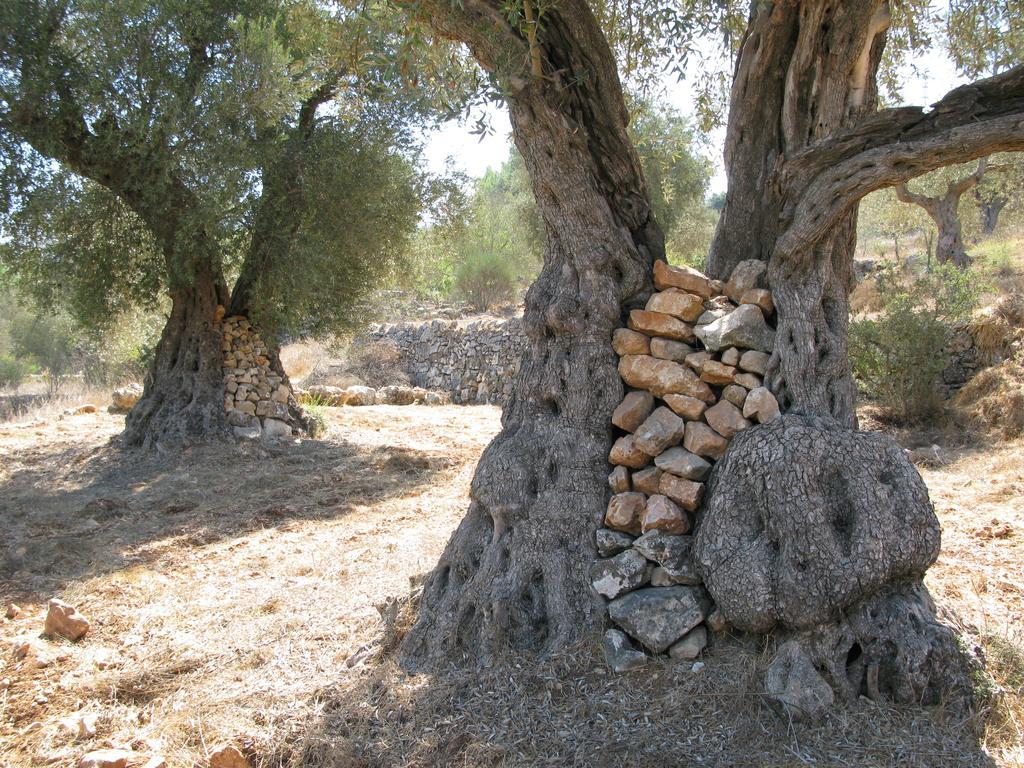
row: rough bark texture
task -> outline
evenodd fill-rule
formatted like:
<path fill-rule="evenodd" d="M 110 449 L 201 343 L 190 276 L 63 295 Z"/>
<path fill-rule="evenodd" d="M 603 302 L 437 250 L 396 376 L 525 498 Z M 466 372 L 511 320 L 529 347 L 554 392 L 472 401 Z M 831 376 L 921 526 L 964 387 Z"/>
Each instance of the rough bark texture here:
<path fill-rule="evenodd" d="M 469 657 L 488 660 L 506 648 L 543 652 L 569 645 L 600 625 L 604 609 L 588 583 L 589 566 L 596 557 L 594 537 L 606 504 L 607 455 L 611 444 L 611 413 L 624 392 L 610 341 L 626 310 L 645 299 L 650 290 L 651 259 L 663 257 L 663 236 L 653 220 L 639 162 L 626 134 L 627 115 L 613 57 L 588 6 L 581 0 L 566 0 L 545 13 L 539 42 L 544 78 L 529 75 L 530 45 L 507 21 L 501 4 L 471 0 L 461 8 L 444 2 L 426 9 L 436 30 L 467 42 L 483 65 L 500 75 L 509 105 L 514 139 L 526 163 L 547 233 L 543 271 L 527 295 L 524 322 L 528 346 L 498 435 L 483 453 L 472 484 L 470 508 L 424 587 L 419 619 L 405 641 L 403 652 L 408 663 Z"/>
<path fill-rule="evenodd" d="M 171 291 L 172 308 L 155 353 L 154 360 L 146 378 L 143 395 L 127 416 L 123 440 L 130 445 L 139 445 L 146 448 L 176 445 L 227 435 L 221 348 L 222 338 L 216 323 L 216 307 L 224 301 L 223 285 L 213 278 L 207 268 L 196 272 L 194 282 Z"/>
<path fill-rule="evenodd" d="M 729 190 L 709 256 L 709 273 L 724 280 L 743 259 L 770 260 L 780 233 L 786 192 L 777 183 L 779 170 L 787 159 L 818 140 L 852 124 L 876 108 L 875 75 L 880 61 L 889 20 L 883 0 L 854 3 L 780 1 L 758 4 L 742 42 L 733 84 L 725 153 Z M 779 338 L 775 369 L 787 371 L 785 378 L 777 377 L 775 393 L 783 406 L 827 414 L 853 426 L 855 388 L 847 353 L 848 295 L 851 288 L 857 214 L 853 210 L 813 246 L 813 266 L 786 285 L 772 284 L 779 310 Z"/>
<path fill-rule="evenodd" d="M 901 448 L 887 435 L 851 432 L 831 419 L 789 415 L 740 433 L 713 472 L 708 505 L 698 525 L 695 551 L 705 583 L 727 620 L 739 629 L 760 632 L 774 631 L 800 644 L 801 651 L 780 653 L 768 687 L 790 709 L 807 709 L 810 701 L 825 705 L 828 697 L 799 695 L 800 690 L 815 689 L 806 658 L 837 694 L 848 701 L 863 692 L 875 697 L 885 694 L 904 704 L 960 691 L 964 665 L 949 663 L 957 653 L 952 633 L 937 623 L 921 579 L 940 551 L 940 528 L 923 482 Z"/>
<path fill-rule="evenodd" d="M 999 217 L 1003 209 L 1009 202 L 1009 197 L 997 196 L 987 200 L 979 200 L 979 210 L 981 222 L 981 233 L 986 236 L 993 234 L 997 227 Z"/>
<path fill-rule="evenodd" d="M 962 239 L 962 228 L 959 216 L 959 206 L 962 195 L 979 184 L 986 170 L 987 161 L 983 157 L 974 173 L 949 183 L 943 197 L 931 197 L 910 191 L 905 184 L 896 185 L 895 190 L 898 199 L 902 202 L 916 205 L 924 209 L 935 224 L 938 234 L 935 253 L 938 264 L 951 263 L 962 268 L 967 267 L 970 261 Z"/>

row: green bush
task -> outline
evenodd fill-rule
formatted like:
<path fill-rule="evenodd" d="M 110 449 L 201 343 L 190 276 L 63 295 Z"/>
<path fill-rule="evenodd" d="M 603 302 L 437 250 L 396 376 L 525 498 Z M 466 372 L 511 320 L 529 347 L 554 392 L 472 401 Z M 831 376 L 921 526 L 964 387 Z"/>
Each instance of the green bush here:
<path fill-rule="evenodd" d="M 0 355 L 0 390 L 5 389 L 11 389 L 16 390 L 23 382 L 26 377 L 30 372 L 30 366 L 23 361 L 7 355 Z"/>
<path fill-rule="evenodd" d="M 882 308 L 877 316 L 853 322 L 850 328 L 850 355 L 856 377 L 866 393 L 881 403 L 894 418 L 907 422 L 918 421 L 934 413 L 941 405 L 940 377 L 949 360 L 946 351 L 957 323 L 966 320 L 977 303 L 980 290 L 977 274 L 945 264 L 909 282 L 894 268 L 885 269 L 877 279 Z"/>
<path fill-rule="evenodd" d="M 516 284 L 515 270 L 502 255 L 488 252 L 479 252 L 468 257 L 457 266 L 454 287 L 456 294 L 478 311 L 482 311 L 501 303 L 511 301 L 514 296 Z"/>
<path fill-rule="evenodd" d="M 303 405 L 303 409 L 306 419 L 306 424 L 310 437 L 314 439 L 320 438 L 327 433 L 330 423 L 322 405 L 307 403 Z"/>

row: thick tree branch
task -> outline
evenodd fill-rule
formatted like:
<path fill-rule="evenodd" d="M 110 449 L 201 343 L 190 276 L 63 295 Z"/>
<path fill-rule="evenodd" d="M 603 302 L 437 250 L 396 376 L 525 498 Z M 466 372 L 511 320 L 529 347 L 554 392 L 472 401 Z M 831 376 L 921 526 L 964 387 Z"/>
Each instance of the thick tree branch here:
<path fill-rule="evenodd" d="M 894 187 L 895 194 L 898 200 L 904 203 L 917 205 L 927 210 L 934 206 L 935 201 L 925 195 L 911 192 L 905 184 L 899 184 Z"/>
<path fill-rule="evenodd" d="M 778 240 L 773 257 L 794 267 L 813 253 L 813 248 L 867 193 L 904 182 L 944 166 L 967 162 L 998 152 L 1024 150 L 1024 65 L 995 77 L 957 88 L 927 111 L 917 107 L 886 110 L 869 117 L 850 130 L 816 144 L 782 164 L 776 180 L 788 202 L 782 213 L 784 232 Z"/>

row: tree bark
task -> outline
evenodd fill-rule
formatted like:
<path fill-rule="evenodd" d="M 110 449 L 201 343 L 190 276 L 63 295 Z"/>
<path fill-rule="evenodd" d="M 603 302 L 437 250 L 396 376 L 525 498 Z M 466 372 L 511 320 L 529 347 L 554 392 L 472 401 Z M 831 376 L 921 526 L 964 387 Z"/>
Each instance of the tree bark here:
<path fill-rule="evenodd" d="M 986 160 L 982 158 L 975 173 L 949 183 L 945 194 L 941 197 L 930 197 L 910 191 L 905 184 L 896 185 L 895 189 L 897 197 L 901 202 L 917 205 L 926 211 L 935 224 L 938 234 L 935 253 L 936 259 L 940 264 L 951 263 L 963 269 L 970 265 L 970 258 L 965 249 L 962 238 L 962 227 L 959 216 L 959 204 L 963 194 L 980 183 L 986 169 Z"/>
<path fill-rule="evenodd" d="M 880 0 L 858 3 L 776 1 L 758 4 L 742 41 L 733 83 L 725 152 L 729 191 L 709 254 L 708 273 L 725 280 L 739 262 L 748 258 L 770 261 L 781 226 L 786 194 L 776 180 L 788 157 L 874 111 L 876 100 L 875 76 L 881 59 L 889 19 L 886 4 Z M 777 380 L 776 395 L 783 407 L 827 414 L 853 427 L 855 388 L 847 352 L 848 295 L 853 286 L 856 214 L 853 210 L 813 247 L 814 267 L 788 285 L 771 284 L 779 311 L 779 331 L 775 370 L 785 367 L 791 375 Z"/>
<path fill-rule="evenodd" d="M 987 236 L 992 235 L 996 230 L 998 223 L 998 219 L 1003 209 L 1008 204 L 1009 198 L 999 196 L 986 201 L 981 201 L 979 205 L 981 222 L 981 229 L 982 235 Z"/>
<path fill-rule="evenodd" d="M 626 134 L 627 115 L 613 57 L 594 16 L 583 0 L 565 0 L 544 13 L 536 56 L 521 31 L 506 20 L 500 3 L 469 0 L 461 9 L 449 3 L 427 4 L 430 21 L 441 34 L 466 41 L 482 64 L 500 77 L 508 101 L 514 138 L 529 171 L 547 235 L 542 273 L 527 294 L 524 322 L 528 343 L 514 389 L 502 419 L 502 430 L 484 452 L 472 481 L 470 509 L 425 584 L 419 618 L 403 645 L 403 656 L 409 664 L 469 657 L 487 661 L 508 648 L 543 653 L 569 645 L 599 627 L 605 613 L 586 576 L 596 555 L 594 537 L 606 505 L 607 457 L 612 437 L 610 415 L 624 393 L 610 339 L 629 307 L 636 306 L 650 294 L 652 260 L 664 257 L 663 235 L 653 219 L 639 160 Z M 543 78 L 530 73 L 538 54 L 543 64 Z"/>

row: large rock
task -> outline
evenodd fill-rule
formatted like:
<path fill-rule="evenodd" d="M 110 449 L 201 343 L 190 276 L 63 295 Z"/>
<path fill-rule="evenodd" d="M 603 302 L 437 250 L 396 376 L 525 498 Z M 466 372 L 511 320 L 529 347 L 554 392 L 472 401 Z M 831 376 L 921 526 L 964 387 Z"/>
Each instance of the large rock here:
<path fill-rule="evenodd" d="M 683 638 L 670 647 L 668 653 L 671 658 L 679 660 L 692 660 L 697 658 L 706 646 L 707 642 L 707 629 L 702 625 L 688 632 Z"/>
<path fill-rule="evenodd" d="M 835 702 L 835 695 L 832 689 L 815 667 L 810 657 L 796 641 L 788 641 L 779 648 L 776 658 L 769 667 L 766 679 L 766 689 L 768 694 L 783 710 L 786 714 L 797 720 L 816 720 Z"/>
<path fill-rule="evenodd" d="M 681 363 L 685 361 L 686 357 L 694 352 L 693 347 L 686 343 L 673 340 L 655 337 L 650 339 L 649 351 L 641 354 L 648 354 L 654 357 Z M 632 354 L 639 354 L 641 353 L 629 353 Z"/>
<path fill-rule="evenodd" d="M 891 438 L 879 434 L 852 432 L 831 421 L 790 414 L 738 434 L 712 476 L 714 485 L 697 534 L 697 557 L 711 593 L 730 624 L 744 631 L 765 632 L 777 626 L 793 629 L 811 628 L 833 620 L 853 605 L 895 582 L 919 579 L 939 553 L 940 529 L 925 485 L 903 451 Z"/>
<path fill-rule="evenodd" d="M 416 400 L 416 394 L 412 387 L 400 385 L 392 385 L 381 388 L 377 393 L 377 402 L 381 404 L 392 405 L 412 405 Z"/>
<path fill-rule="evenodd" d="M 630 478 L 630 474 L 627 468 L 621 465 L 615 467 L 608 477 L 608 484 L 613 494 L 627 492 L 631 489 Z"/>
<path fill-rule="evenodd" d="M 679 443 L 683 438 L 685 430 L 685 421 L 668 408 L 662 406 L 653 411 L 635 431 L 635 446 L 652 458 L 658 455 L 668 448 Z"/>
<path fill-rule="evenodd" d="M 652 295 L 644 308 L 648 311 L 665 313 L 689 323 L 694 322 L 704 311 L 702 298 L 697 295 L 674 289 L 669 289 Z"/>
<path fill-rule="evenodd" d="M 774 395 L 766 387 L 759 387 L 750 391 L 744 403 L 742 413 L 745 418 L 755 418 L 757 422 L 762 424 L 773 420 L 781 415 L 779 405 Z"/>
<path fill-rule="evenodd" d="M 642 310 L 632 310 L 629 316 L 628 327 L 632 330 L 655 336 L 687 342 L 692 342 L 695 338 L 693 327 L 685 322 L 665 313 Z"/>
<path fill-rule="evenodd" d="M 666 472 L 661 475 L 659 483 L 659 492 L 669 498 L 688 511 L 695 511 L 699 506 L 703 496 L 704 484 L 687 480 Z M 681 533 L 686 531 L 677 531 Z"/>
<path fill-rule="evenodd" d="M 686 433 L 684 437 L 684 448 L 695 454 L 718 461 L 724 454 L 730 442 L 706 424 L 699 422 L 687 422 Z"/>
<path fill-rule="evenodd" d="M 714 292 L 710 279 L 698 270 L 685 266 L 673 267 L 662 261 L 655 261 L 653 270 L 655 286 L 660 290 L 672 288 L 678 288 L 705 298 L 710 297 Z"/>
<path fill-rule="evenodd" d="M 88 632 L 90 625 L 89 621 L 74 607 L 58 599 L 49 599 L 43 634 L 50 636 L 58 635 L 72 641 L 77 641 Z"/>
<path fill-rule="evenodd" d="M 133 383 L 117 389 L 112 392 L 111 398 L 112 404 L 108 410 L 117 413 L 126 413 L 136 404 L 143 394 L 143 386 Z"/>
<path fill-rule="evenodd" d="M 760 309 L 753 304 L 745 304 L 711 323 L 697 327 L 695 332 L 708 349 L 715 351 L 731 346 L 768 352 L 774 348 L 775 332 L 768 326 Z"/>
<path fill-rule="evenodd" d="M 292 433 L 292 428 L 288 423 L 272 418 L 265 418 L 262 423 L 262 439 L 266 441 L 291 437 Z"/>
<path fill-rule="evenodd" d="M 590 576 L 593 589 L 599 594 L 612 600 L 625 592 L 635 589 L 643 584 L 647 580 L 648 564 L 646 559 L 633 549 L 628 549 L 608 559 L 599 560 L 591 566 Z"/>
<path fill-rule="evenodd" d="M 604 523 L 607 527 L 636 535 L 640 533 L 643 515 L 646 508 L 646 497 L 644 493 L 628 492 L 614 495 L 610 500 L 605 516 Z"/>
<path fill-rule="evenodd" d="M 676 586 L 671 587 L 650 587 L 628 593 L 612 601 L 609 605 L 609 615 L 615 623 L 652 652 L 661 653 L 688 632 L 702 622 L 710 603 L 701 587 Z"/>
<path fill-rule="evenodd" d="M 626 394 L 623 400 L 614 410 L 611 418 L 612 424 L 628 432 L 635 432 L 651 412 L 654 406 L 654 397 L 647 391 L 633 391 Z"/>
<path fill-rule="evenodd" d="M 642 531 L 646 533 L 656 529 L 668 534 L 684 534 L 688 532 L 690 527 L 689 521 L 685 513 L 677 504 L 664 495 L 657 494 L 649 497 L 642 523 Z"/>
<path fill-rule="evenodd" d="M 659 493 L 659 487 L 662 470 L 656 467 L 646 467 L 646 468 L 633 472 L 631 478 L 631 483 L 634 490 L 650 495 Z"/>
<path fill-rule="evenodd" d="M 694 421 L 699 420 L 706 409 L 708 405 L 706 401 L 686 395 L 674 394 L 668 394 L 663 397 L 664 402 L 678 415 L 689 421 Z"/>
<path fill-rule="evenodd" d="M 304 404 L 322 405 L 332 407 L 344 406 L 348 403 L 349 395 L 348 391 L 338 387 L 326 385 L 312 385 L 299 396 L 300 401 Z"/>
<path fill-rule="evenodd" d="M 746 419 L 740 409 L 736 405 L 724 399 L 707 410 L 704 416 L 707 422 L 714 430 L 727 439 L 731 438 L 739 432 L 751 426 L 751 422 Z"/>
<path fill-rule="evenodd" d="M 618 328 L 613 333 L 612 346 L 617 355 L 621 356 L 625 355 L 650 354 L 651 348 L 651 338 L 644 334 L 624 328 Z"/>
<path fill-rule="evenodd" d="M 613 445 L 609 455 L 610 464 L 638 469 L 646 466 L 651 458 L 635 445 L 635 439 L 633 435 L 627 435 L 618 439 Z"/>
<path fill-rule="evenodd" d="M 707 383 L 702 382 L 694 371 L 684 365 L 674 362 L 643 355 L 626 355 L 619 360 L 618 369 L 621 378 L 630 386 L 648 391 L 654 395 L 660 397 L 671 394 L 682 394 L 710 403 L 716 402 L 715 396 Z"/>
<path fill-rule="evenodd" d="M 598 528 L 596 532 L 596 546 L 598 554 L 601 558 L 610 558 L 630 548 L 635 538 L 626 533 L 606 528 Z"/>
<path fill-rule="evenodd" d="M 658 456 L 655 461 L 657 468 L 688 480 L 695 481 L 704 481 L 711 468 L 711 464 L 699 456 L 688 451 L 681 447 L 673 447 Z"/>
<path fill-rule="evenodd" d="M 739 363 L 739 367 L 744 371 L 754 373 L 762 376 L 766 373 L 768 364 L 770 360 L 770 354 L 756 350 L 747 350 L 740 356 Z"/>
<path fill-rule="evenodd" d="M 725 294 L 735 302 L 740 303 L 745 293 L 752 289 L 765 287 L 767 265 L 765 261 L 754 259 L 750 259 L 739 262 L 734 268 L 725 286 Z"/>
<path fill-rule="evenodd" d="M 375 389 L 365 386 L 351 386 L 344 390 L 346 404 L 353 406 L 363 406 L 374 405 L 377 401 L 377 393 Z"/>

